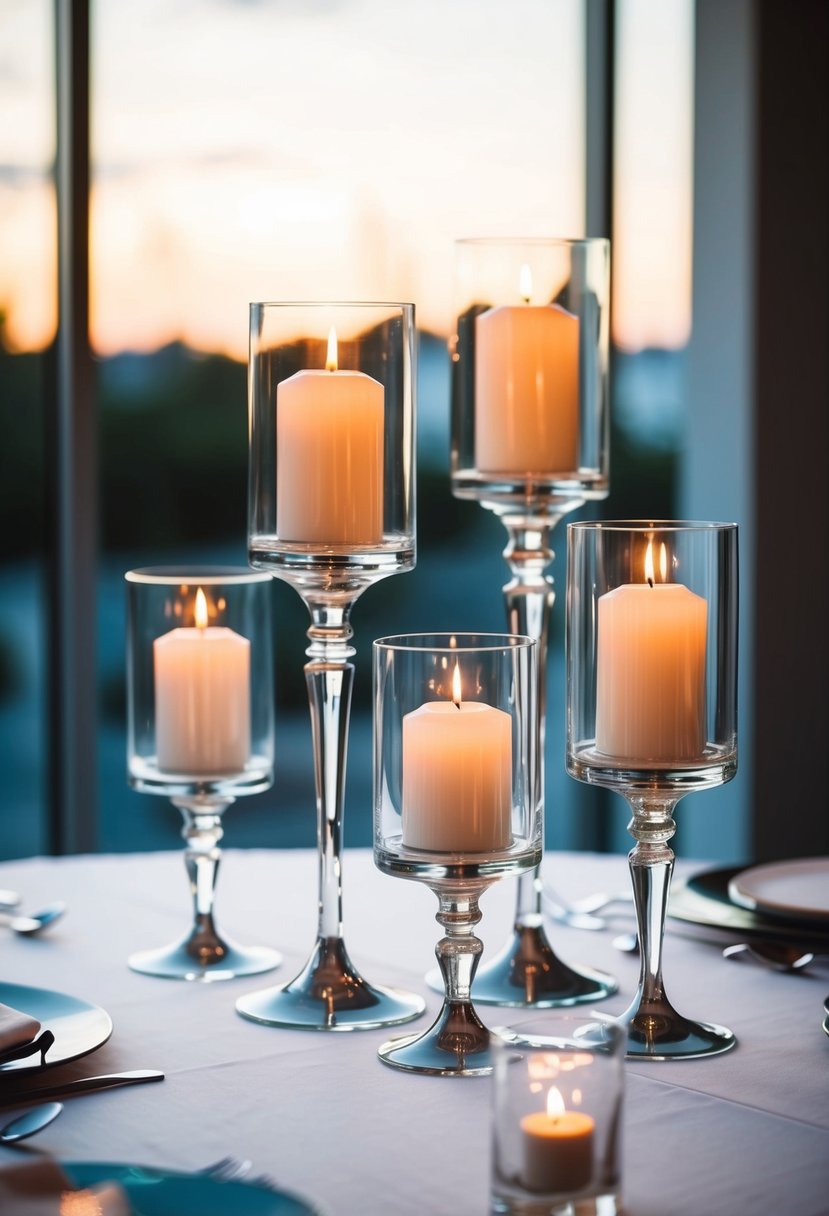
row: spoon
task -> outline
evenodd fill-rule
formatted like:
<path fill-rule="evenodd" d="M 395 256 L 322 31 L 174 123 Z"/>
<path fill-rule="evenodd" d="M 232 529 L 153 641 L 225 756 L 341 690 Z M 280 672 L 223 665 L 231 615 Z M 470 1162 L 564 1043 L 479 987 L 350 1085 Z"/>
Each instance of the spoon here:
<path fill-rule="evenodd" d="M 38 933 L 60 918 L 66 910 L 66 905 L 62 902 L 56 902 L 29 916 L 0 912 L 0 927 L 8 927 L 18 934 L 29 935 Z"/>
<path fill-rule="evenodd" d="M 612 946 L 623 953 L 637 954 L 639 950 L 639 945 L 637 933 L 630 932 L 621 934 L 612 939 Z"/>
<path fill-rule="evenodd" d="M 20 897 L 18 893 L 14 891 L 5 889 L 0 889 L 0 907 L 4 910 L 16 908 L 20 902 Z"/>
<path fill-rule="evenodd" d="M 737 958 L 744 954 L 776 970 L 787 972 L 800 970 L 808 966 L 814 959 L 814 953 L 801 947 L 783 942 L 767 941 L 737 943 L 723 949 L 723 957 L 728 959 Z"/>
<path fill-rule="evenodd" d="M 16 1117 L 0 1128 L 0 1144 L 7 1145 L 14 1144 L 35 1134 L 50 1124 L 61 1112 L 63 1108 L 62 1104 L 58 1102 L 52 1102 L 47 1104 L 34 1108 Z"/>

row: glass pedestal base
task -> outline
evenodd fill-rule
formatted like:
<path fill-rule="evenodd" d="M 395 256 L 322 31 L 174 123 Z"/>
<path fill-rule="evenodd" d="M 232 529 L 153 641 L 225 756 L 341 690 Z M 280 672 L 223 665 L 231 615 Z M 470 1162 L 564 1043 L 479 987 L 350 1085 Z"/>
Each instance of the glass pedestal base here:
<path fill-rule="evenodd" d="M 350 962 L 342 938 L 318 939 L 316 948 L 302 972 L 287 985 L 277 986 L 246 995 L 236 1002 L 236 1010 L 241 1016 L 264 1025 L 308 1030 L 343 1031 L 376 1028 L 410 1021 L 424 1012 L 426 1003 L 417 995 L 399 989 L 369 985 Z"/>
<path fill-rule="evenodd" d="M 640 1004 L 638 998 L 620 1020 L 627 1025 L 627 1041 L 626 1054 L 627 1058 L 662 1060 L 698 1058 L 723 1053 L 736 1046 L 736 1036 L 727 1028 L 716 1024 L 697 1022 L 679 1015 L 664 999 L 649 1009 L 646 1003 Z"/>
<path fill-rule="evenodd" d="M 267 947 L 240 947 L 223 939 L 208 951 L 202 950 L 192 936 L 166 947 L 138 952 L 128 957 L 128 965 L 133 971 L 157 977 L 190 981 L 213 982 L 266 972 L 276 968 L 282 963 L 282 954 Z"/>
<path fill-rule="evenodd" d="M 446 1001 L 435 1023 L 424 1033 L 404 1036 L 391 1040 L 378 1049 L 379 1058 L 388 1065 L 406 1071 L 430 1075 L 478 1076 L 491 1074 L 492 1062 L 489 1047 L 489 1032 L 477 1016 L 473 1007 L 467 1002 Z"/>

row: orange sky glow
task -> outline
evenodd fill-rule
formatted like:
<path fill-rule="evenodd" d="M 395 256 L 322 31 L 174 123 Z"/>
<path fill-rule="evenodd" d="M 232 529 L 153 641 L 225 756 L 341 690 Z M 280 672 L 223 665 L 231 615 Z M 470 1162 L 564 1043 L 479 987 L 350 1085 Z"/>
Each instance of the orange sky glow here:
<path fill-rule="evenodd" d="M 423 0 L 412 9 L 375 0 L 352 0 L 335 7 L 297 3 L 248 5 L 221 0 L 204 9 L 194 37 L 192 0 L 100 0 L 93 8 L 92 340 L 97 353 L 153 349 L 173 339 L 245 359 L 248 303 L 257 299 L 414 299 L 421 328 L 449 335 L 452 316 L 453 241 L 461 236 L 584 235 L 583 0 L 519 0 L 508 7 L 485 0 Z M 628 0 L 619 32 L 624 64 L 616 133 L 619 162 L 613 254 L 615 339 L 625 347 L 684 345 L 690 330 L 691 1 Z M 0 133 L 0 301 L 7 343 L 15 349 L 40 349 L 55 333 L 55 214 L 48 171 L 54 140 L 50 108 L 50 0 L 0 0 L 0 105 L 11 120 Z M 653 42 L 640 35 L 646 20 Z"/>

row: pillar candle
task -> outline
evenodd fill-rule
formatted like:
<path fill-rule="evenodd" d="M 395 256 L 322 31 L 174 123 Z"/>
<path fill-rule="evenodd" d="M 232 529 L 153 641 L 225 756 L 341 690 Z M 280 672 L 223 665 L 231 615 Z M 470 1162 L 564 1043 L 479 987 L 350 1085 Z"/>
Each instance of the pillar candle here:
<path fill-rule="evenodd" d="M 277 530 L 280 540 L 328 545 L 369 546 L 383 542 L 384 428 L 384 387 L 363 372 L 337 369 L 336 336 L 332 329 L 326 370 L 302 370 L 277 385 Z"/>
<path fill-rule="evenodd" d="M 155 715 L 157 762 L 160 770 L 197 776 L 242 771 L 250 756 L 250 645 L 248 640 L 229 628 L 208 625 L 207 601 L 200 587 L 196 594 L 195 627 L 176 628 L 156 639 L 153 644 L 155 683 Z"/>
<path fill-rule="evenodd" d="M 512 723 L 510 714 L 481 702 L 462 701 L 458 692 L 455 701 L 430 701 L 404 716 L 402 738 L 402 843 L 410 848 L 449 853 L 484 853 L 506 849 L 512 842 L 511 823 L 512 801 Z"/>
<path fill-rule="evenodd" d="M 578 469 L 579 429 L 579 319 L 557 305 L 532 306 L 529 302 L 531 287 L 521 287 L 526 301 L 523 305 L 496 307 L 478 315 L 475 321 L 475 464 L 480 471 L 542 475 L 546 477 Z"/>
<path fill-rule="evenodd" d="M 701 758 L 705 744 L 705 681 L 707 602 L 680 583 L 656 582 L 651 572 L 644 582 L 618 586 L 598 599 L 596 750 L 606 755 L 638 764 L 651 761 L 687 763 Z M 651 546 L 645 560 L 652 567 Z M 663 571 L 668 567 L 663 556 Z"/>
<path fill-rule="evenodd" d="M 593 1171 L 593 1142 L 595 1123 L 590 1116 L 582 1112 L 565 1109 L 564 1102 L 558 1090 L 553 1086 L 548 1094 L 546 1111 L 534 1112 L 523 1117 L 520 1122 L 523 1152 L 523 1167 L 521 1181 L 528 1191 L 543 1193 L 575 1193 L 591 1183 Z"/>

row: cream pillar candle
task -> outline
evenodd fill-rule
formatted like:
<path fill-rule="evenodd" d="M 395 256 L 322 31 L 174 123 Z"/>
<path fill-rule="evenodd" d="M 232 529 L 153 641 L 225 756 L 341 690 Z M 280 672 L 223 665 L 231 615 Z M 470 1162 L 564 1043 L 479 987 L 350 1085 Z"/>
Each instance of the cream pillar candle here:
<path fill-rule="evenodd" d="M 556 1086 L 548 1091 L 546 1112 L 534 1112 L 523 1117 L 520 1122 L 523 1152 L 523 1168 L 521 1181 L 526 1189 L 532 1192 L 566 1194 L 577 1192 L 589 1184 L 593 1174 L 593 1144 L 595 1121 L 586 1113 L 565 1109 L 564 1101 Z"/>
<path fill-rule="evenodd" d="M 250 756 L 250 645 L 248 640 L 226 627 L 208 626 L 208 607 L 203 591 L 199 588 L 196 595 L 195 627 L 177 628 L 154 640 L 155 710 L 157 762 L 160 770 L 197 776 L 242 771 Z"/>
<path fill-rule="evenodd" d="M 336 334 L 331 330 L 326 370 L 302 370 L 277 385 L 277 532 L 282 541 L 361 547 L 380 544 L 383 538 L 384 445 L 384 386 L 360 371 L 337 371 Z"/>
<path fill-rule="evenodd" d="M 496 307 L 478 315 L 475 320 L 475 465 L 482 472 L 533 473 L 546 477 L 578 469 L 579 429 L 579 319 L 557 305 L 532 306 L 528 267 L 524 267 L 521 292 L 526 302 L 522 305 Z"/>
<path fill-rule="evenodd" d="M 686 763 L 701 758 L 705 744 L 705 681 L 707 602 L 681 584 L 654 581 L 652 547 L 648 544 L 644 582 L 619 586 L 598 599 L 596 751 L 637 764 L 653 761 Z M 666 577 L 667 561 L 663 545 L 662 578 Z"/>
<path fill-rule="evenodd" d="M 455 668 L 455 701 L 429 701 L 404 717 L 402 736 L 402 842 L 410 848 L 449 853 L 484 853 L 505 849 L 511 844 L 512 782 L 512 722 L 510 714 L 480 702 L 461 701 L 459 668 Z"/>

